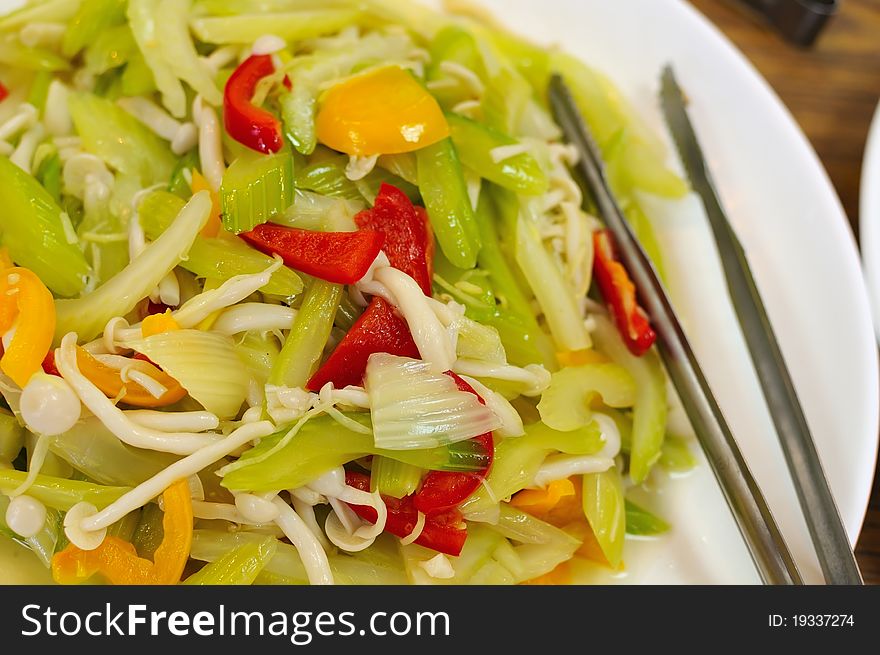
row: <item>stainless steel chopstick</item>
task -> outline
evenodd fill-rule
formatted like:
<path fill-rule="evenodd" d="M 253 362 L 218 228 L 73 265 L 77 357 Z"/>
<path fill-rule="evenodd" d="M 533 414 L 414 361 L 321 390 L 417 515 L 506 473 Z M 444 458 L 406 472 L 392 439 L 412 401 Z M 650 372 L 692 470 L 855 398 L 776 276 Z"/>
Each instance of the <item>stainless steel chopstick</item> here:
<path fill-rule="evenodd" d="M 685 107 L 685 101 L 671 67 L 667 66 L 662 75 L 661 98 L 662 108 L 692 185 L 703 201 L 720 255 L 730 295 L 777 432 L 817 554 L 827 584 L 862 584 L 861 576 L 793 383 L 743 249 L 723 209 Z"/>
<path fill-rule="evenodd" d="M 577 147 L 581 155 L 579 165 L 602 217 L 614 236 L 621 260 L 628 270 L 658 338 L 657 345 L 669 375 L 680 396 L 684 407 L 763 581 L 767 584 L 803 584 L 795 563 L 761 492 L 752 476 L 702 372 L 656 272 L 632 232 L 609 187 L 600 153 L 562 78 L 554 75 L 549 88 L 550 105 L 568 141 Z"/>

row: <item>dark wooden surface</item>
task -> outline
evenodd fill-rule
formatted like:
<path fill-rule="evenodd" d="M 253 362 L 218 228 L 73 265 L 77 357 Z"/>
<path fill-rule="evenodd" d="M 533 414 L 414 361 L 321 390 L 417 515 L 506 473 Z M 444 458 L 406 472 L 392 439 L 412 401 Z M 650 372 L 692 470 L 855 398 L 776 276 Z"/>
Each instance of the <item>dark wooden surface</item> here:
<path fill-rule="evenodd" d="M 762 20 L 735 0 L 691 0 L 694 5 L 707 16 L 740 48 L 771 84 L 798 121 L 820 156 L 842 200 L 854 232 L 858 235 L 860 174 L 865 143 L 873 114 L 880 98 L 880 0 L 841 0 L 841 9 L 812 48 L 802 49 L 789 45 Z M 856 553 L 867 583 L 880 584 L 880 476 L 877 477 Z"/>

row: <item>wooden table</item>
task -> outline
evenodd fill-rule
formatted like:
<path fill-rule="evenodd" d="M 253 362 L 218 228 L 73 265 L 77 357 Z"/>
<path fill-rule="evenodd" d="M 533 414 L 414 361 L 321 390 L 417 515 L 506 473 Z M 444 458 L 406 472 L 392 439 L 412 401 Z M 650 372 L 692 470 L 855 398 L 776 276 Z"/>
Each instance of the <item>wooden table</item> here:
<path fill-rule="evenodd" d="M 801 49 L 790 45 L 769 28 L 763 20 L 734 0 L 691 0 L 694 5 L 714 22 L 740 48 L 771 84 L 798 121 L 820 156 L 840 196 L 854 231 L 858 235 L 860 174 L 864 148 L 872 117 L 880 97 L 880 0 L 842 0 L 842 9 L 811 49 Z M 880 584 L 880 475 L 876 478 L 868 513 L 857 549 L 857 556 L 867 583 Z"/>

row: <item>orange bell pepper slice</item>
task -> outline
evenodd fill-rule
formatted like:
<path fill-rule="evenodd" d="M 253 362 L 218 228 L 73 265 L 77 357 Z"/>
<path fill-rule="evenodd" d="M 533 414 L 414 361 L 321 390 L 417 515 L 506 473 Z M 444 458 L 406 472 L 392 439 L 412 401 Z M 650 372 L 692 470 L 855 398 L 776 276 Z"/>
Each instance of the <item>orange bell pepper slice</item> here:
<path fill-rule="evenodd" d="M 191 190 L 194 195 L 204 190 L 209 191 L 212 201 L 212 210 L 208 220 L 200 235 L 207 238 L 214 238 L 218 236 L 222 228 L 222 210 L 220 200 L 216 191 L 198 170 L 193 168 Z"/>
<path fill-rule="evenodd" d="M 166 310 L 166 312 L 161 314 L 153 314 L 143 319 L 141 326 L 141 331 L 144 338 L 182 329 L 173 316 L 171 310 Z"/>
<path fill-rule="evenodd" d="M 537 517 L 546 514 L 558 506 L 562 498 L 576 495 L 575 485 L 568 479 L 564 479 L 551 482 L 546 489 L 527 489 L 520 492 L 513 497 L 509 504 Z"/>
<path fill-rule="evenodd" d="M 407 72 L 395 65 L 353 77 L 331 88 L 326 94 L 316 120 L 317 136 L 319 141 L 330 148 L 351 155 L 364 156 L 413 152 L 440 141 L 450 135 L 449 125 L 439 105 L 432 95 Z"/>
<path fill-rule="evenodd" d="M 52 294 L 35 273 L 25 268 L 6 268 L 0 275 L 0 334 L 5 334 L 17 323 L 16 331 L 0 362 L 0 369 L 20 387 L 24 388 L 33 374 L 40 370 L 54 338 L 56 319 L 54 299 Z"/>
<path fill-rule="evenodd" d="M 77 347 L 77 364 L 80 372 L 109 398 L 113 399 L 120 398 L 120 401 L 128 405 L 144 408 L 155 408 L 164 407 L 178 402 L 187 395 L 187 391 L 172 377 L 149 362 L 142 360 L 132 360 L 132 367 L 150 377 L 168 390 L 158 399 L 140 385 L 130 380 L 126 382 L 122 380 L 121 371 L 101 362 L 81 347 Z"/>
<path fill-rule="evenodd" d="M 164 538 L 155 552 L 153 561 L 138 557 L 134 545 L 116 537 L 108 536 L 97 549 L 90 551 L 82 550 L 72 544 L 52 558 L 52 578 L 61 585 L 80 584 L 98 573 L 113 585 L 169 585 L 179 583 L 191 550 L 193 535 L 193 513 L 189 487 L 186 480 L 181 480 L 170 486 L 163 494 L 165 512 L 163 520 Z"/>

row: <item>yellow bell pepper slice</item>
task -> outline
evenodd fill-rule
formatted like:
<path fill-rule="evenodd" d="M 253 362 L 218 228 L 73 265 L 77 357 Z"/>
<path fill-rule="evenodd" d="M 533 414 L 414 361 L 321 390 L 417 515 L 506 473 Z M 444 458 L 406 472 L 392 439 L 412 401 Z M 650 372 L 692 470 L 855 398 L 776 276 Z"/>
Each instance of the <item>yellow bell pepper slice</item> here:
<path fill-rule="evenodd" d="M 520 492 L 511 499 L 510 505 L 537 517 L 545 514 L 556 508 L 564 497 L 575 496 L 576 492 L 574 484 L 568 478 L 551 482 L 546 489 L 527 489 Z"/>
<path fill-rule="evenodd" d="M 167 389 L 161 397 L 157 398 L 141 386 L 132 381 L 123 382 L 120 370 L 102 363 L 81 347 L 77 347 L 77 364 L 80 372 L 109 398 L 118 399 L 125 404 L 142 408 L 157 408 L 171 405 L 181 400 L 187 395 L 187 391 L 172 377 L 149 362 L 142 360 L 132 360 L 131 367 L 147 375 Z"/>
<path fill-rule="evenodd" d="M 51 293 L 36 274 L 28 269 L 12 267 L 0 273 L 0 334 L 5 334 L 17 323 L 15 334 L 0 360 L 0 369 L 23 389 L 33 374 L 39 371 L 52 343 L 55 331 L 56 317 L 54 299 Z"/>
<path fill-rule="evenodd" d="M 206 178 L 197 170 L 193 168 L 191 190 L 194 195 L 203 190 L 209 191 L 212 201 L 212 210 L 208 220 L 200 235 L 207 238 L 214 238 L 218 236 L 222 228 L 222 208 L 219 197 L 216 190 L 212 188 Z"/>
<path fill-rule="evenodd" d="M 174 318 L 171 310 L 166 310 L 166 312 L 161 314 L 155 314 L 148 316 L 142 321 L 141 328 L 142 334 L 144 338 L 174 331 L 179 331 L 181 328 Z"/>
<path fill-rule="evenodd" d="M 153 562 L 140 558 L 132 544 L 116 537 L 108 536 L 97 549 L 85 552 L 72 544 L 52 558 L 52 578 L 61 585 L 80 584 L 98 573 L 113 585 L 169 585 L 179 583 L 191 550 L 193 535 L 193 513 L 189 487 L 185 479 L 172 484 L 163 494 L 164 506 L 163 528 L 164 532 L 163 540 L 155 552 Z"/>
<path fill-rule="evenodd" d="M 333 149 L 351 155 L 364 156 L 405 153 L 419 150 L 449 137 L 450 129 L 442 110 L 432 95 L 410 74 L 397 66 L 390 66 L 353 77 L 331 88 L 325 95 L 316 120 L 317 137 L 320 142 Z"/>

